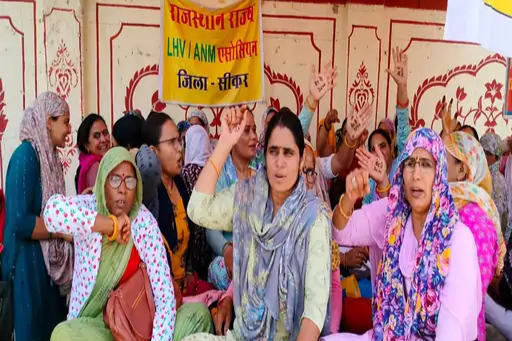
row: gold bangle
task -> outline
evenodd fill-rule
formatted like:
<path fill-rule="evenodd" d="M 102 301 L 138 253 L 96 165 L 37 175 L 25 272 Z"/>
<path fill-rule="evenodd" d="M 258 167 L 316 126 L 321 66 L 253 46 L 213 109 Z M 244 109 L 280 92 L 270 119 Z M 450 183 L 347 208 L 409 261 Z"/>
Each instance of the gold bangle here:
<path fill-rule="evenodd" d="M 344 142 L 347 146 L 348 148 L 352 149 L 356 147 L 357 143 L 357 142 L 352 145 L 349 144 L 347 140 L 347 136 L 345 134 L 344 138 Z"/>
<path fill-rule="evenodd" d="M 389 183 L 387 187 L 384 189 L 379 189 L 377 185 L 376 190 L 376 192 L 381 193 L 385 193 L 389 191 L 391 187 L 391 183 Z"/>
<path fill-rule="evenodd" d="M 351 212 L 348 214 L 346 214 L 343 210 L 341 202 L 345 194 L 343 194 L 340 198 L 338 204 L 338 208 L 340 212 L 341 215 L 348 221 L 353 213 L 354 209 L 352 208 Z"/>
<path fill-rule="evenodd" d="M 220 178 L 220 173 L 217 167 L 214 162 L 210 159 L 208 160 L 214 169 L 214 170 L 216 173 L 218 178 Z"/>
<path fill-rule="evenodd" d="M 114 230 L 111 236 L 107 236 L 108 241 L 112 242 L 116 240 L 117 236 L 119 231 L 118 222 L 117 218 L 113 215 L 110 215 L 109 217 L 112 221 L 114 226 Z"/>

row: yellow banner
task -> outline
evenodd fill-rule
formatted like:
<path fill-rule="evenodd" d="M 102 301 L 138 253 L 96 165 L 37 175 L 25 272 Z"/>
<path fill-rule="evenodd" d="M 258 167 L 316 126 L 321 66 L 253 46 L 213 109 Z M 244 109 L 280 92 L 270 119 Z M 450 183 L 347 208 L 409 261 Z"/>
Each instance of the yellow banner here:
<path fill-rule="evenodd" d="M 510 116 L 511 114 L 512 116 L 512 58 L 508 58 L 507 71 L 507 78 L 506 76 L 507 83 L 505 95 L 505 114 Z"/>
<path fill-rule="evenodd" d="M 498 12 L 507 16 L 512 17 L 512 1 L 510 0 L 484 0 L 484 3 Z"/>
<path fill-rule="evenodd" d="M 160 67 L 160 99 L 166 102 L 199 106 L 221 106 L 262 101 L 264 97 L 263 86 L 263 52 L 261 18 L 261 9 L 259 0 L 246 0 L 222 9 L 207 9 L 187 0 L 163 0 L 162 17 L 162 51 Z"/>

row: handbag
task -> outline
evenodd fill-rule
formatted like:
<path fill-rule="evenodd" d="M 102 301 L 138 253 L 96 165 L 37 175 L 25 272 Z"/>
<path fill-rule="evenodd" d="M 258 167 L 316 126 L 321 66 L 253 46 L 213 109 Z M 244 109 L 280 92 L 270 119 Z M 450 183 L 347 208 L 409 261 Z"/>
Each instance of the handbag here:
<path fill-rule="evenodd" d="M 151 287 L 145 263 L 141 262 L 137 271 L 133 274 L 131 278 L 110 293 L 106 307 L 104 311 L 104 321 L 106 325 L 112 333 L 115 341 L 146 341 L 152 338 L 153 323 L 155 312 L 155 305 Z"/>

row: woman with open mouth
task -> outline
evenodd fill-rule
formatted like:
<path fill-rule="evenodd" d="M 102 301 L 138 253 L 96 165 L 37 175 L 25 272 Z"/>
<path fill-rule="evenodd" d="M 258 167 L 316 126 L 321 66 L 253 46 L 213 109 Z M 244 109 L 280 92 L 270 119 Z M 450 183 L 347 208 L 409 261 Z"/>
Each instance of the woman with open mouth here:
<path fill-rule="evenodd" d="M 384 251 L 377 274 L 376 287 L 374 291 L 373 309 L 374 327 L 364 335 L 340 334 L 325 337 L 324 341 L 381 340 L 434 340 L 467 341 L 477 339 L 477 322 L 482 300 L 481 282 L 475 240 L 469 228 L 461 222 L 455 200 L 451 194 L 448 180 L 446 151 L 442 140 L 432 129 L 421 128 L 412 133 L 398 162 L 398 166 L 388 198 L 381 199 L 354 212 L 354 203 L 369 192 L 369 172 L 365 169 L 356 170 L 347 177 L 347 193 L 341 197 L 332 219 L 336 228 L 333 232 L 333 238 L 339 243 L 345 245 L 377 245 Z"/>
<path fill-rule="evenodd" d="M 495 275 L 499 276 L 502 271 L 506 249 L 501 228 L 499 213 L 491 196 L 493 184 L 487 164 L 484 150 L 476 138 L 469 134 L 460 131 L 451 134 L 444 139 L 448 157 L 448 178 L 450 182 L 450 188 L 462 222 L 470 229 L 474 237 L 476 245 L 481 277 L 482 301 L 480 302 L 481 308 L 478 321 L 478 341 L 486 341 L 485 310 L 484 306 L 487 289 Z"/>
<path fill-rule="evenodd" d="M 77 134 L 77 145 L 80 153 L 79 158 L 79 166 L 75 178 L 76 189 L 78 194 L 82 194 L 85 190 L 93 187 L 96 181 L 96 177 L 101 159 L 108 152 L 111 147 L 111 137 L 105 121 L 102 117 L 96 114 L 89 114 L 82 122 L 79 127 Z"/>
<path fill-rule="evenodd" d="M 129 151 L 122 147 L 117 147 L 110 150 L 103 158 L 100 164 L 93 195 L 81 195 L 73 197 L 55 195 L 47 202 L 44 213 L 44 219 L 49 231 L 70 234 L 74 236 L 77 261 L 75 264 L 68 320 L 58 325 L 53 332 L 50 340 L 59 341 L 86 341 L 91 340 L 106 341 L 115 339 L 104 321 L 104 314 L 111 292 L 130 280 L 138 270 L 142 263 L 145 264 L 151 287 L 154 306 L 154 319 L 148 329 L 152 331 L 152 340 L 172 340 L 176 316 L 176 300 L 163 243 L 157 222 L 151 214 L 142 204 L 142 183 L 140 174 L 134 160 Z"/>
<path fill-rule="evenodd" d="M 330 232 L 329 211 L 326 205 L 307 190 L 300 165 L 304 154 L 304 135 L 299 118 L 288 109 L 283 109 L 270 120 L 265 136 L 265 168 L 261 168 L 252 178 L 237 183 L 219 192 L 216 191 L 217 180 L 231 150 L 242 136 L 250 113 L 234 107 L 222 119 L 222 133 L 216 148 L 200 175 L 192 194 L 188 209 L 189 215 L 192 220 L 208 228 L 233 232 L 234 247 L 233 278 L 235 317 L 233 330 L 228 331 L 229 325 L 223 325 L 224 337 L 202 334 L 190 336 L 189 340 L 317 340 L 324 326 L 328 312 L 330 277 Z M 315 295 L 308 296 L 309 291 Z"/>

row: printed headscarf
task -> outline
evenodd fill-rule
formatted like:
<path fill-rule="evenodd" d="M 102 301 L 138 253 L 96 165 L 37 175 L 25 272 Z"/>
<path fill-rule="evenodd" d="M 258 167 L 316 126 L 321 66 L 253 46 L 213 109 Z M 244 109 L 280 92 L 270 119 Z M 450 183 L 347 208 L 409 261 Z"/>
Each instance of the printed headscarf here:
<path fill-rule="evenodd" d="M 188 121 L 184 120 L 183 120 L 179 122 L 177 126 L 179 134 L 180 134 L 189 129 L 191 125 L 190 124 Z"/>
<path fill-rule="evenodd" d="M 379 125 L 380 127 L 380 124 L 385 124 L 391 134 L 392 139 L 394 139 L 396 134 L 394 122 L 390 119 L 388 118 L 384 118 L 380 121 Z"/>
<path fill-rule="evenodd" d="M 54 118 L 69 114 L 69 106 L 61 97 L 54 93 L 50 92 L 44 92 L 38 96 L 32 106 L 26 109 L 21 123 L 20 132 L 20 140 L 30 142 L 36 151 L 40 167 L 40 172 L 42 192 L 42 210 L 44 210 L 47 200 L 52 196 L 56 194 L 65 194 L 65 182 L 63 170 L 57 151 L 52 145 L 48 128 L 47 127 L 47 121 L 50 117 Z M 61 239 L 40 240 L 40 242 L 45 264 L 48 272 L 53 281 L 58 285 L 62 295 L 70 292 L 73 273 L 73 264 L 74 260 L 73 245 Z"/>
<path fill-rule="evenodd" d="M 374 302 L 373 303 L 374 325 L 373 341 L 391 340 L 409 340 L 413 335 L 421 339 L 434 339 L 437 325 L 440 305 L 440 294 L 448 273 L 450 257 L 450 241 L 459 216 L 448 184 L 446 153 L 442 139 L 431 129 L 421 128 L 412 133 L 399 159 L 399 165 L 390 191 L 388 209 L 386 220 L 386 239 L 383 251 L 383 257 L 378 269 Z M 405 225 L 411 212 L 411 208 L 405 196 L 403 175 L 405 162 L 417 148 L 423 148 L 431 154 L 436 163 L 432 192 L 432 200 L 421 235 L 416 260 L 416 266 L 409 291 L 406 299 L 404 279 L 399 266 L 399 255 L 404 236 Z"/>
<path fill-rule="evenodd" d="M 131 220 L 135 219 L 142 204 L 142 194 L 143 188 L 141 175 L 133 157 L 129 151 L 122 147 L 116 147 L 109 150 L 103 157 L 100 163 L 98 171 L 96 183 L 94 189 L 94 193 L 97 199 L 97 212 L 107 216 L 111 214 L 108 210 L 107 205 L 105 191 L 105 186 L 107 183 L 109 174 L 119 165 L 124 162 L 129 162 L 134 168 L 137 181 L 136 194 L 135 201 L 130 211 L 129 216 Z"/>
<path fill-rule="evenodd" d="M 192 163 L 204 167 L 206 163 L 212 152 L 210 140 L 208 134 L 205 129 L 199 126 L 192 126 L 187 130 L 185 138 L 187 147 L 185 151 L 185 165 Z"/>
<path fill-rule="evenodd" d="M 197 109 L 192 111 L 191 112 L 188 116 L 188 122 L 190 123 L 191 118 L 196 117 L 200 119 L 203 124 L 204 129 L 206 130 L 209 135 L 210 133 L 210 127 L 209 122 L 206 115 L 203 110 Z"/>
<path fill-rule="evenodd" d="M 449 153 L 458 160 L 462 162 L 467 166 L 468 172 L 466 181 L 456 182 L 450 183 L 450 188 L 458 210 L 470 203 L 476 203 L 483 210 L 493 222 L 497 232 L 500 252 L 499 250 L 498 265 L 495 273 L 500 273 L 503 268 L 504 259 L 506 251 L 506 247 L 502 232 L 499 213 L 495 204 L 491 197 L 492 191 L 492 178 L 488 168 L 484 151 L 481 145 L 472 135 L 461 132 L 456 132 L 451 134 L 446 142 L 446 148 Z"/>
<path fill-rule="evenodd" d="M 502 141 L 498 134 L 492 133 L 488 133 L 484 135 L 480 138 L 480 143 L 483 149 L 489 153 L 496 156 L 498 158 L 497 162 L 502 156 L 503 152 L 502 145 Z"/>

